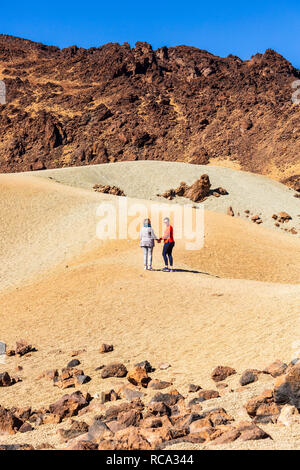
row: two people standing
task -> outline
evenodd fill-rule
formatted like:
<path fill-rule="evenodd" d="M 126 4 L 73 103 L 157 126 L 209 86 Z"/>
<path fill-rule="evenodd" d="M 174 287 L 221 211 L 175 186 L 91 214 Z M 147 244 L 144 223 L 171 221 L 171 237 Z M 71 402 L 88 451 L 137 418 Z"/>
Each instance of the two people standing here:
<path fill-rule="evenodd" d="M 168 271 L 173 272 L 173 260 L 172 251 L 175 244 L 173 236 L 173 228 L 170 224 L 170 220 L 167 216 L 163 221 L 165 225 L 165 229 L 164 234 L 162 238 L 158 238 L 155 234 L 153 229 L 151 225 L 151 221 L 148 218 L 144 220 L 144 225 L 140 232 L 140 245 L 143 249 L 144 253 L 144 269 L 152 270 L 152 259 L 154 244 L 155 239 L 159 244 L 162 240 L 164 242 L 162 254 L 164 260 L 165 266 L 162 271 Z"/>

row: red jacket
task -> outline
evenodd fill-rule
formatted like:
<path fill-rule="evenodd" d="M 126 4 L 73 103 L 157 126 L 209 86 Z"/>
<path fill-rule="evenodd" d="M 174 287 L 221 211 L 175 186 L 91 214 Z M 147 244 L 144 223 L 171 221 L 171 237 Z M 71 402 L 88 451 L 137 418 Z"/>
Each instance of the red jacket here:
<path fill-rule="evenodd" d="M 164 243 L 170 242 L 170 243 L 174 242 L 173 233 L 173 227 L 170 225 L 171 226 L 167 227 L 164 233 L 163 237 Z"/>

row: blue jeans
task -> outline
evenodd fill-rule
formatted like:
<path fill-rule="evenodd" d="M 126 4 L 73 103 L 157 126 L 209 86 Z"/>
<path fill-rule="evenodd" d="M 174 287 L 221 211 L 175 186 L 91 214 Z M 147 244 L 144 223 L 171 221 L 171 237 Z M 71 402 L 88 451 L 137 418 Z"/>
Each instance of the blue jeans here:
<path fill-rule="evenodd" d="M 165 266 L 168 266 L 168 262 L 169 262 L 171 267 L 173 266 L 173 262 L 172 251 L 174 247 L 175 243 L 173 242 L 168 242 L 164 244 L 163 249 L 162 255 L 163 255 Z"/>
<path fill-rule="evenodd" d="M 144 255 L 144 265 L 147 267 L 152 267 L 152 257 L 153 247 L 143 247 Z"/>

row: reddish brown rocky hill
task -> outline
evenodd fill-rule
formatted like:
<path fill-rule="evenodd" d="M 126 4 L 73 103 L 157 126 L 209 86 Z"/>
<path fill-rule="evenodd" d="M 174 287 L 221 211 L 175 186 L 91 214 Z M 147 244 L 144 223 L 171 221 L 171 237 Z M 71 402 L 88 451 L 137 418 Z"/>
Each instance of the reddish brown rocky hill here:
<path fill-rule="evenodd" d="M 300 72 L 276 52 L 269 50 L 244 61 L 234 56 L 222 58 L 192 47 L 180 46 L 153 50 L 150 44 L 138 42 L 133 49 L 127 44 L 110 43 L 97 48 L 84 49 L 73 46 L 62 50 L 10 36 L 0 35 L 0 79 L 5 81 L 7 92 L 7 104 L 0 107 L 0 171 L 6 172 L 98 163 L 125 160 L 152 159 L 219 164 L 232 161 L 235 167 L 268 175 L 291 184 L 299 179 L 300 106 L 292 104 L 292 82 L 300 77 Z"/>

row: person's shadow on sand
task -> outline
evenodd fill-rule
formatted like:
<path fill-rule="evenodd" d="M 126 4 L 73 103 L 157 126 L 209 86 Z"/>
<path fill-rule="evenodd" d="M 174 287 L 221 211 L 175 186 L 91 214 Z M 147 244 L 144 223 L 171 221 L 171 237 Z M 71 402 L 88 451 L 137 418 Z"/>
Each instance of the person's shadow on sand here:
<path fill-rule="evenodd" d="M 182 269 L 178 268 L 174 268 L 173 271 L 174 272 L 181 272 L 186 273 L 201 274 L 206 275 L 214 277 L 219 278 L 219 276 L 211 274 L 211 273 L 194 270 Z M 151 269 L 154 271 L 159 271 L 164 272 L 162 268 L 160 269 Z M 166 272 L 168 272 L 167 270 Z"/>

